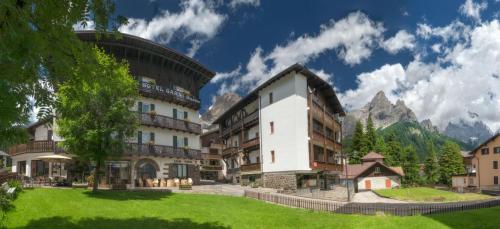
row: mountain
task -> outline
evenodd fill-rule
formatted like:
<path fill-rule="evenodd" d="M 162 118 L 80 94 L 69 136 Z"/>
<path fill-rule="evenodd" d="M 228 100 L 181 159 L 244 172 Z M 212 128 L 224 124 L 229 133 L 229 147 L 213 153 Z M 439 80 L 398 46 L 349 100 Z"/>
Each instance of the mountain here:
<path fill-rule="evenodd" d="M 359 110 L 353 110 L 347 114 L 344 120 L 343 128 L 344 136 L 351 136 L 353 133 L 355 125 L 357 120 L 361 120 L 362 123 L 365 124 L 370 114 L 376 129 L 382 129 L 387 127 L 395 123 L 403 121 L 408 122 L 416 122 L 417 120 L 416 116 L 411 109 L 408 108 L 402 100 L 398 100 L 396 104 L 392 104 L 388 99 L 383 91 L 379 91 L 373 98 L 372 100 Z"/>
<path fill-rule="evenodd" d="M 230 92 L 219 96 L 216 96 L 213 104 L 206 112 L 201 115 L 202 127 L 204 129 L 210 129 L 215 127 L 212 124 L 213 120 L 214 121 L 228 109 L 241 99 L 239 95 L 235 93 Z"/>
<path fill-rule="evenodd" d="M 437 127 L 433 125 L 430 119 L 426 119 L 420 122 L 420 126 L 421 126 L 428 131 L 434 133 L 439 133 L 439 131 Z"/>
<path fill-rule="evenodd" d="M 448 140 L 453 141 L 460 145 L 461 149 L 466 150 L 471 150 L 474 146 L 446 136 L 438 132 L 434 126 L 430 131 L 428 128 L 417 122 L 410 122 L 404 121 L 395 123 L 390 126 L 383 129 L 380 129 L 376 132 L 385 138 L 387 138 L 391 133 L 395 133 L 396 138 L 399 143 L 404 146 L 412 145 L 415 149 L 419 157 L 420 161 L 424 160 L 427 154 L 427 144 L 432 143 L 435 149 L 439 151 L 442 146 L 444 142 Z"/>
<path fill-rule="evenodd" d="M 489 127 L 485 125 L 482 121 L 476 121 L 469 123 L 463 120 L 461 120 L 455 123 L 449 122 L 443 133 L 444 134 L 449 137 L 454 138 L 467 143 L 474 145 L 480 144 L 493 135 L 493 133 Z"/>

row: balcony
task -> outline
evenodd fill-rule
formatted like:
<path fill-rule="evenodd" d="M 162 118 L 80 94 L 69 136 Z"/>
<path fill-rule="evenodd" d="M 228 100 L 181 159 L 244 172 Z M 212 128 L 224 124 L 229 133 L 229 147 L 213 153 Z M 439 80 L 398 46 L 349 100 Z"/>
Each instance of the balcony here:
<path fill-rule="evenodd" d="M 261 169 L 261 163 L 254 163 L 252 164 L 245 164 L 240 166 L 241 173 L 242 172 L 251 172 L 260 171 Z"/>
<path fill-rule="evenodd" d="M 202 159 L 201 152 L 200 150 L 190 149 L 189 148 L 177 147 L 161 145 L 145 144 L 130 143 L 126 143 L 126 146 L 124 152 L 125 155 L 149 156 L 169 157 L 189 159 L 193 159 L 197 160 Z"/>
<path fill-rule="evenodd" d="M 208 171 L 218 170 L 222 170 L 222 165 L 202 165 L 201 168 L 201 170 Z"/>
<path fill-rule="evenodd" d="M 238 147 L 228 147 L 224 149 L 223 148 L 222 155 L 223 156 L 225 156 L 234 154 L 238 152 Z"/>
<path fill-rule="evenodd" d="M 201 125 L 199 124 L 179 119 L 175 119 L 167 116 L 159 115 L 158 114 L 154 115 L 146 113 L 141 113 L 139 116 L 140 123 L 143 125 L 158 127 L 172 129 L 176 130 L 183 131 L 195 134 L 201 134 Z"/>
<path fill-rule="evenodd" d="M 254 138 L 252 139 L 246 140 L 242 145 L 243 148 L 246 149 L 258 146 L 260 144 L 259 142 L 259 138 Z"/>
<path fill-rule="evenodd" d="M 198 110 L 200 106 L 200 101 L 194 97 L 173 89 L 163 87 L 158 85 L 145 82 L 140 82 L 139 91 L 143 96 L 162 100 L 178 104 L 187 107 Z"/>
<path fill-rule="evenodd" d="M 222 156 L 219 154 L 204 153 L 200 154 L 202 155 L 202 159 L 211 160 L 218 160 L 222 159 Z"/>
<path fill-rule="evenodd" d="M 11 156 L 13 156 L 26 153 L 42 153 L 46 152 L 63 153 L 64 151 L 63 147 L 58 147 L 56 142 L 48 140 L 44 141 L 32 141 L 25 144 L 21 144 L 10 147 L 8 151 Z"/>

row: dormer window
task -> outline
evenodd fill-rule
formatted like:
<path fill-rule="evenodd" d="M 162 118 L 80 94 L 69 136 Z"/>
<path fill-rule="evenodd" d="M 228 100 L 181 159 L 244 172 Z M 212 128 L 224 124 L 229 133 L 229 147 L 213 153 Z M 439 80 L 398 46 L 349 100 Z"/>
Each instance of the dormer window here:
<path fill-rule="evenodd" d="M 374 173 L 377 174 L 381 173 L 381 171 L 380 167 L 375 167 L 375 169 Z"/>

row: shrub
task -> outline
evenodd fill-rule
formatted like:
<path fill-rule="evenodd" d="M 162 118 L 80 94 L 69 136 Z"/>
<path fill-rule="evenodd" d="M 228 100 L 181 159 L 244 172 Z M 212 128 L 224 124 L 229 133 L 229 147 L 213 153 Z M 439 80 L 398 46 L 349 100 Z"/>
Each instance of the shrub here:
<path fill-rule="evenodd" d="M 15 188 L 14 197 L 16 197 L 18 193 L 22 192 L 23 190 L 22 182 L 19 180 L 11 180 L 7 181 L 8 186 L 14 188 Z"/>

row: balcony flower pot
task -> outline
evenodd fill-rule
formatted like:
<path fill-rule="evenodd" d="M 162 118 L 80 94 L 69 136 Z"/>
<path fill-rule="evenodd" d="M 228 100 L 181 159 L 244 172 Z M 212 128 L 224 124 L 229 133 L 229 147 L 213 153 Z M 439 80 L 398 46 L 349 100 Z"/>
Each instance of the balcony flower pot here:
<path fill-rule="evenodd" d="M 155 119 L 157 115 L 156 111 L 151 111 L 149 112 L 148 112 L 152 120 L 156 120 Z"/>

